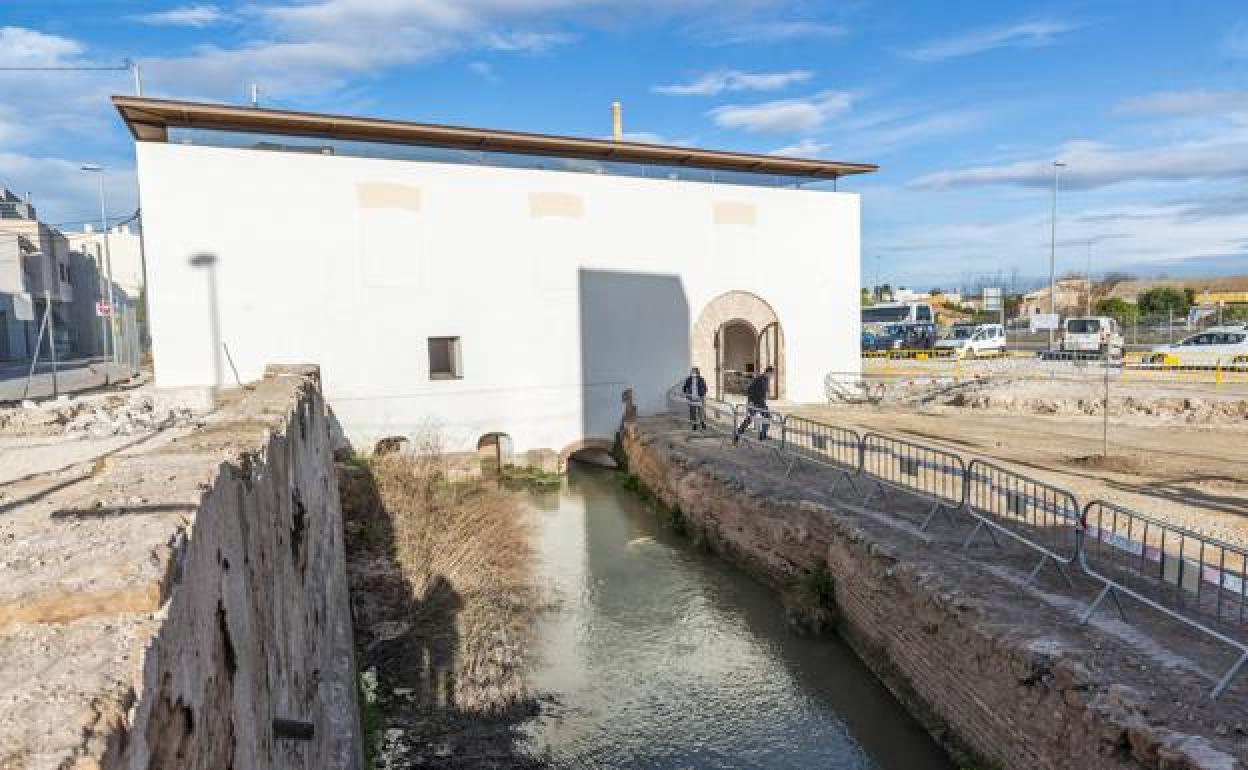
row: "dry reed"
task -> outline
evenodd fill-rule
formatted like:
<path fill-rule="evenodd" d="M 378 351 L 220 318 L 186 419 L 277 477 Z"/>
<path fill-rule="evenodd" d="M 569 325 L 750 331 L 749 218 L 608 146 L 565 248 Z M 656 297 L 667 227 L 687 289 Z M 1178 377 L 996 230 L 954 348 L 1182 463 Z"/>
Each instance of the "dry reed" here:
<path fill-rule="evenodd" d="M 525 652 L 532 638 L 534 621 L 545 605 L 533 570 L 532 520 L 518 493 L 503 489 L 487 479 L 447 481 L 447 465 L 435 444 L 427 443 L 419 454 L 389 454 L 372 457 L 368 466 L 390 529 L 391 557 L 401 572 L 411 598 L 413 631 L 432 640 L 434 666 L 443 670 L 431 673 L 441 691 L 435 699 L 461 712 L 496 715 L 526 702 Z"/>

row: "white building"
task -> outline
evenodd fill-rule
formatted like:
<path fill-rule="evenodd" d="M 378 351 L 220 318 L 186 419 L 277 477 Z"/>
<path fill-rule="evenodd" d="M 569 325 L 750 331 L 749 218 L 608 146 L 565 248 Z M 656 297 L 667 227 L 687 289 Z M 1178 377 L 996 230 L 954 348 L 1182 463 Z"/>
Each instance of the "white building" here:
<path fill-rule="evenodd" d="M 81 232 L 71 235 L 71 242 L 78 250 L 91 257 L 107 271 L 107 262 L 111 261 L 112 280 L 129 298 L 138 299 L 142 292 L 144 283 L 143 270 L 143 255 L 140 235 L 127 224 L 111 226 L 107 235 L 107 251 L 104 244 L 105 235 L 90 224 L 85 224 Z"/>
<path fill-rule="evenodd" d="M 349 438 L 365 446 L 383 435 L 414 435 L 436 426 L 448 448 L 470 450 L 487 434 L 507 433 L 515 448 L 564 451 L 609 443 L 618 425 L 626 390 L 641 414 L 663 410 L 665 391 L 695 363 L 717 390 L 740 381 L 732 372 L 778 366 L 777 398 L 822 401 L 827 373 L 859 371 L 859 196 L 828 190 L 839 176 L 872 171 L 875 166 L 214 105 L 116 96 L 115 102 L 136 139 L 157 386 L 208 386 L 259 377 L 266 363 L 319 362 L 326 396 Z"/>

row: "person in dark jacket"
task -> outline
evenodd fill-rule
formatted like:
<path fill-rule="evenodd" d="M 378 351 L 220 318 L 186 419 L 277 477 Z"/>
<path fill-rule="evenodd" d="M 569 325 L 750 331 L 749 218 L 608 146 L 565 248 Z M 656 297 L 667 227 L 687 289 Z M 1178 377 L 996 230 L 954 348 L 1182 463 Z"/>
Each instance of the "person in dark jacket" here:
<path fill-rule="evenodd" d="M 747 390 L 747 416 L 734 435 L 734 443 L 738 442 L 740 437 L 749 427 L 756 415 L 760 417 L 759 440 L 767 440 L 770 414 L 767 403 L 771 379 L 775 373 L 775 366 L 768 366 L 763 373 L 752 380 Z"/>
<path fill-rule="evenodd" d="M 691 425 L 691 430 L 706 429 L 704 401 L 708 390 L 707 385 L 698 368 L 694 366 L 685 381 L 682 390 L 689 402 L 689 417 Z"/>

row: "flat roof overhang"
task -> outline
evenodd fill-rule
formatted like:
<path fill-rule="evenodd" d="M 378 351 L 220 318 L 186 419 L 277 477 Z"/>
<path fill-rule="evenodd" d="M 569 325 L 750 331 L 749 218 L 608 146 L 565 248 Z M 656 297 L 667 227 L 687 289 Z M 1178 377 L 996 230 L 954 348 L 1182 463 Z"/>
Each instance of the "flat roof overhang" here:
<path fill-rule="evenodd" d="M 113 96 L 113 102 L 137 142 L 166 142 L 168 127 L 195 128 L 407 144 L 449 148 L 608 161 L 629 162 L 760 173 L 817 179 L 833 179 L 848 175 L 875 172 L 877 164 L 850 163 L 720 151 L 677 146 L 429 124 L 402 121 L 128 96 Z"/>

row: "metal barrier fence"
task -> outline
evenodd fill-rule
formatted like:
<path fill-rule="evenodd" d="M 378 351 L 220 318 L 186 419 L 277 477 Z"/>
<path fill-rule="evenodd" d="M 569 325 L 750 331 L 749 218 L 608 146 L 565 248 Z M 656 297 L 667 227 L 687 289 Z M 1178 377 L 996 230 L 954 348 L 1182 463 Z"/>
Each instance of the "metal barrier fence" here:
<path fill-rule="evenodd" d="M 861 472 L 861 435 L 854 430 L 826 425 L 810 419 L 788 415 L 785 420 L 783 444 L 793 458 L 786 475 L 790 474 L 795 466 L 803 461 L 812 460 L 823 465 L 830 465 L 838 474 L 837 478 L 846 480 L 851 488 L 857 491 L 857 486 L 853 479 Z"/>
<path fill-rule="evenodd" d="M 942 512 L 953 522 L 951 512 L 960 509 L 965 504 L 965 490 L 966 466 L 961 457 L 954 453 L 875 433 L 868 433 L 862 436 L 861 449 L 861 472 L 869 476 L 876 486 L 862 499 L 863 506 L 877 493 L 887 498 L 886 489 L 890 488 L 932 502 L 922 526 L 925 530 L 937 514 Z"/>
<path fill-rule="evenodd" d="M 1041 554 L 1041 558 L 1026 580 L 1032 581 L 1050 559 L 1067 582 L 1072 583 L 1064 567 L 1077 561 L 1080 543 L 1081 521 L 1079 504 L 1073 493 L 1060 487 L 1037 480 L 976 458 L 970 465 L 967 476 L 966 510 L 978 521 L 962 545 L 964 549 L 969 547 L 980 530 L 986 527 L 996 543 L 995 533 L 1000 533 Z"/>
<path fill-rule="evenodd" d="M 669 405 L 680 418 L 694 421 L 695 417 L 699 423 L 704 422 L 718 434 L 724 436 L 732 433 L 736 426 L 736 406 L 730 403 L 710 398 L 699 400 L 693 399 L 677 388 L 673 388 L 668 391 L 667 398 Z"/>
<path fill-rule="evenodd" d="M 1010 351 L 1003 355 L 936 355 L 934 351 L 867 351 L 862 354 L 861 377 L 869 379 L 933 380 L 959 382 L 967 380 L 1001 378 L 1011 379 L 1080 380 L 1103 377 L 1106 364 L 1104 357 L 1094 353 Z M 1159 352 L 1131 352 L 1107 362 L 1113 377 L 1123 383 L 1143 381 L 1207 384 L 1216 386 L 1248 384 L 1248 353 L 1213 354 Z"/>
<path fill-rule="evenodd" d="M 1248 662 L 1248 548 L 1232 545 L 1105 501 L 1095 500 L 1082 509 L 1073 492 L 976 458 L 969 465 L 956 453 L 874 433 L 862 434 L 809 419 L 771 412 L 767 424 L 779 427 L 779 437 L 766 447 L 788 463 L 787 475 L 798 462 L 810 460 L 845 477 L 860 495 L 855 478 L 874 485 L 860 501 L 865 507 L 877 493 L 887 500 L 889 488 L 932 503 L 921 527 L 925 530 L 941 511 L 956 528 L 955 512 L 964 510 L 976 523 L 961 545 L 966 551 L 982 529 L 1000 546 L 999 533 L 1042 556 L 1026 578 L 1029 584 L 1050 560 L 1068 585 L 1075 586 L 1065 567 L 1072 566 L 1102 587 L 1081 618 L 1085 624 L 1104 600 L 1111 597 L 1126 618 L 1119 595 L 1128 596 L 1195 630 L 1237 649 L 1240 657 L 1218 681 L 1209 695 L 1216 699 Z M 708 400 L 705 408 L 718 412 L 715 421 L 735 433 L 749 406 Z M 681 417 L 691 401 L 674 388 L 668 399 Z"/>
<path fill-rule="evenodd" d="M 1124 359 L 1121 374 L 1122 382 L 1159 380 L 1211 383 L 1217 386 L 1230 383 L 1248 383 L 1248 354 L 1216 354 L 1160 352 L 1127 353 Z"/>
<path fill-rule="evenodd" d="M 1082 571 L 1102 584 L 1103 589 L 1081 617 L 1085 624 L 1107 596 L 1113 598 L 1126 619 L 1118 594 L 1127 596 L 1235 648 L 1240 654 L 1237 661 L 1218 682 L 1210 696 L 1216 699 L 1248 660 L 1248 644 L 1229 635 L 1248 637 L 1248 549 L 1216 540 L 1111 503 L 1097 500 L 1086 504 L 1082 516 L 1084 533 L 1079 556 Z"/>
<path fill-rule="evenodd" d="M 913 360 L 946 359 L 957 357 L 958 351 L 952 348 L 930 348 L 928 349 L 902 349 L 867 351 L 862 352 L 862 357 L 870 359 Z"/>

